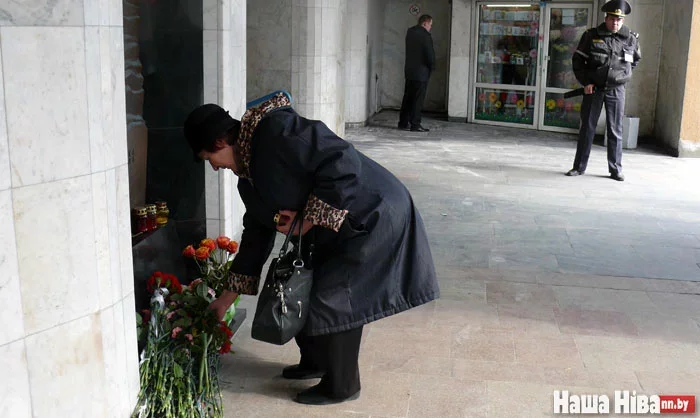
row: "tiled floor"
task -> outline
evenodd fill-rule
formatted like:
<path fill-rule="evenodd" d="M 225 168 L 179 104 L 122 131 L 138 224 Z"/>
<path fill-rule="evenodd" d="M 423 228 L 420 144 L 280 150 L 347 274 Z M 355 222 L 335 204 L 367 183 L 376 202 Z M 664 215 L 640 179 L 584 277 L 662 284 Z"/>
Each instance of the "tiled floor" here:
<path fill-rule="evenodd" d="M 396 131 L 396 113 L 380 113 L 371 127 L 349 130 L 346 135 L 358 148 L 397 174 L 411 191 L 428 228 L 442 292 L 441 300 L 365 326 L 360 359 L 363 390 L 358 400 L 329 407 L 306 407 L 290 401 L 296 392 L 317 382 L 286 381 L 280 377 L 281 368 L 298 360 L 298 352 L 293 342 L 281 348 L 250 339 L 250 318 L 234 337 L 234 354 L 224 358 L 221 373 L 227 417 L 552 417 L 552 391 L 566 389 L 573 393 L 605 393 L 612 397 L 614 390 L 635 390 L 641 393 L 700 393 L 700 160 L 680 160 L 641 149 L 625 151 L 623 159 L 627 181 L 620 183 L 608 179 L 604 147 L 594 146 L 587 175 L 577 178 L 564 177 L 573 160 L 575 143 L 571 136 L 522 130 L 426 120 L 429 134 Z M 255 298 L 241 302 L 253 314 Z"/>

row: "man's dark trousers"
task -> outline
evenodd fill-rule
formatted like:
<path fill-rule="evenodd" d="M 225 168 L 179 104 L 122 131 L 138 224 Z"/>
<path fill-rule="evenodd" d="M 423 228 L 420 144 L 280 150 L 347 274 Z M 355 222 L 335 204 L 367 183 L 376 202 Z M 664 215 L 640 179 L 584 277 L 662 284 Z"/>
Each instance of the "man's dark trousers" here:
<path fill-rule="evenodd" d="M 428 81 L 410 80 L 406 80 L 404 94 L 401 107 L 399 123 L 399 127 L 419 127 L 421 124 L 421 114 L 427 88 Z"/>
<path fill-rule="evenodd" d="M 584 96 L 581 109 L 581 125 L 576 153 L 573 168 L 582 173 L 586 170 L 598 120 L 604 103 L 605 105 L 607 121 L 606 125 L 607 133 L 607 151 L 608 169 L 610 174 L 622 174 L 621 162 L 622 154 L 622 137 L 625 100 L 625 85 L 608 89 L 598 89 L 592 94 Z"/>

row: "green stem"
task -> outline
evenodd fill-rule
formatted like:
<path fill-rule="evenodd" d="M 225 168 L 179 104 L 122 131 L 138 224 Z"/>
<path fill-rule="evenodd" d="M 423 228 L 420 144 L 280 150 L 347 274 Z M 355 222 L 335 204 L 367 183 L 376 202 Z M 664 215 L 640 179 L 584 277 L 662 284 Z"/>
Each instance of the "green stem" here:
<path fill-rule="evenodd" d="M 203 388 L 203 383 L 206 363 L 207 353 L 207 347 L 208 345 L 207 336 L 204 332 L 202 335 L 203 348 L 202 346 L 202 357 L 200 362 L 199 379 L 199 392 L 201 395 Z"/>

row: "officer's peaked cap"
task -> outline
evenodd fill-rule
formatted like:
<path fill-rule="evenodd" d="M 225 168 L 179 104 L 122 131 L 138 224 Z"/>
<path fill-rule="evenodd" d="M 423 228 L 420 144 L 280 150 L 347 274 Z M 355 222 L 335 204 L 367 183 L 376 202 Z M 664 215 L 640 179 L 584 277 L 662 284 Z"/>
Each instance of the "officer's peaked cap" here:
<path fill-rule="evenodd" d="M 601 11 L 609 15 L 613 15 L 623 17 L 631 13 L 631 6 L 627 1 L 623 0 L 612 0 L 602 5 Z"/>

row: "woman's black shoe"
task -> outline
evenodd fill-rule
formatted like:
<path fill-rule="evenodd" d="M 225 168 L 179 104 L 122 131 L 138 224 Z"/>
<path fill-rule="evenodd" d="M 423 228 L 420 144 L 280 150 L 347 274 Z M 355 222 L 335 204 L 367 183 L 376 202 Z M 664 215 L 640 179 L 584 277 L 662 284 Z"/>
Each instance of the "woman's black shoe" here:
<path fill-rule="evenodd" d="M 360 389 L 354 394 L 344 398 L 333 398 L 323 394 L 320 384 L 298 393 L 295 399 L 296 402 L 309 405 L 330 405 L 352 400 L 358 399 L 360 395 Z"/>
<path fill-rule="evenodd" d="M 301 365 L 297 364 L 283 368 L 282 376 L 287 379 L 303 380 L 306 379 L 320 378 L 324 376 L 325 372 L 313 369 L 304 368 L 303 369 Z"/>

